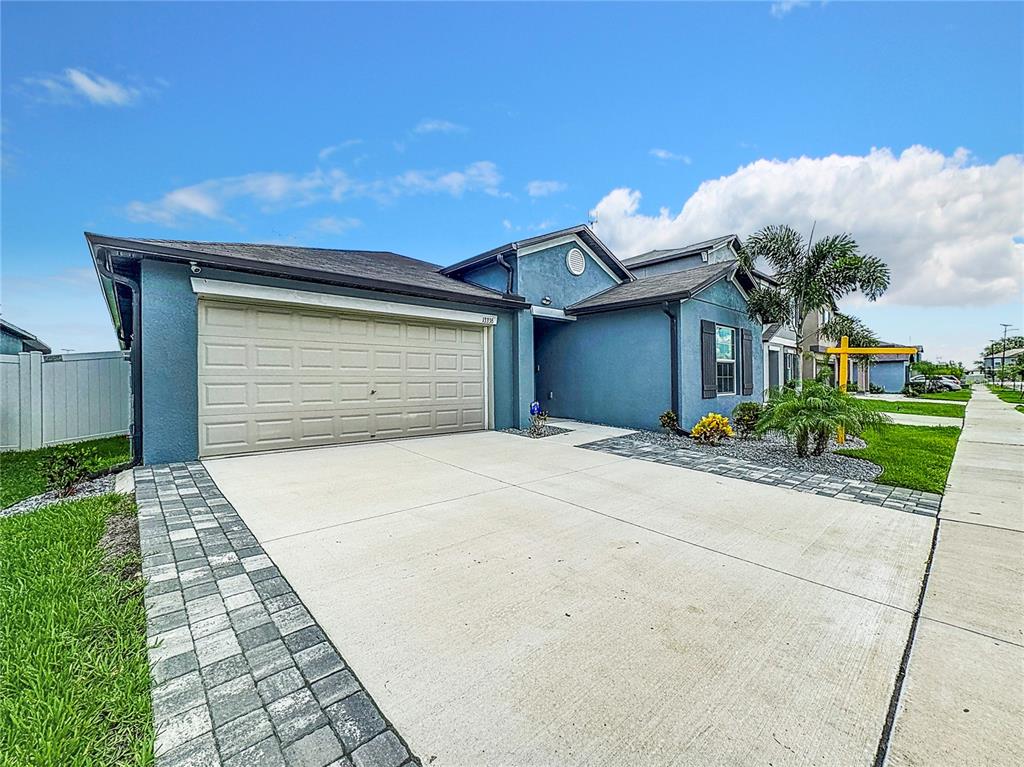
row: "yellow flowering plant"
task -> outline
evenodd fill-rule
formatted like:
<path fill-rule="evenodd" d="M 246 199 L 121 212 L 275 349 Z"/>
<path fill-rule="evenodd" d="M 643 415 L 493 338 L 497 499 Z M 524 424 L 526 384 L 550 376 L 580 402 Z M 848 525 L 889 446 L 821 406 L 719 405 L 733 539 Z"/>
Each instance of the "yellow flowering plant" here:
<path fill-rule="evenodd" d="M 691 431 L 691 437 L 697 441 L 713 445 L 718 443 L 721 439 L 733 436 L 733 430 L 727 417 L 717 413 L 709 413 L 700 419 Z"/>

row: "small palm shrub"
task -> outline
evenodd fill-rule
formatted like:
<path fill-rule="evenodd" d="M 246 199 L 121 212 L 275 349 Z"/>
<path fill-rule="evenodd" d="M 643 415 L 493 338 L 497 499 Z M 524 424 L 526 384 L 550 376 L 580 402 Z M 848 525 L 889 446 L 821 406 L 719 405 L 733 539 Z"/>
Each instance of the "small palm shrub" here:
<path fill-rule="evenodd" d="M 795 442 L 797 453 L 800 457 L 823 454 L 832 435 L 842 428 L 850 435 L 859 436 L 867 428 L 891 423 L 891 419 L 883 413 L 870 409 L 866 403 L 834 387 L 815 381 L 805 381 L 800 392 L 787 389 L 774 390 L 756 429 L 760 435 L 771 431 L 785 433 Z"/>
<path fill-rule="evenodd" d="M 716 413 L 709 413 L 698 421 L 691 431 L 691 437 L 696 441 L 711 445 L 716 444 L 723 439 L 733 436 L 733 431 L 727 417 Z"/>
<path fill-rule="evenodd" d="M 763 407 L 760 403 L 751 401 L 741 403 L 734 408 L 732 412 L 732 420 L 740 437 L 748 438 L 754 435 L 758 423 L 763 412 Z"/>
<path fill-rule="evenodd" d="M 869 392 L 873 394 L 880 394 L 885 392 L 885 388 L 872 382 L 869 387 Z"/>
<path fill-rule="evenodd" d="M 76 485 L 88 478 L 95 468 L 98 457 L 95 449 L 73 444 L 56 446 L 44 459 L 42 470 L 47 489 L 56 492 L 59 497 L 66 497 L 72 494 Z"/>
<path fill-rule="evenodd" d="M 677 414 L 671 410 L 667 410 L 660 415 L 659 419 L 661 427 L 673 434 L 678 428 L 679 424 Z"/>

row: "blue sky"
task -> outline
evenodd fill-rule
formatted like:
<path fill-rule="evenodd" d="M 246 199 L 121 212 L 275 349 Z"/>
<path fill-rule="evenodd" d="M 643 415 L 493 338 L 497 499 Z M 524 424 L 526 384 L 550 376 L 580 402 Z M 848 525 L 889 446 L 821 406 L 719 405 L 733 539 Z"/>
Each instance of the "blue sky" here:
<path fill-rule="evenodd" d="M 2 4 L 3 315 L 61 349 L 113 348 L 114 340 L 89 265 L 82 230 L 130 236 L 296 243 L 328 247 L 388 249 L 443 264 L 539 231 L 597 219 L 597 232 L 621 255 L 780 222 L 827 231 L 845 229 L 892 265 L 898 285 L 880 305 L 848 305 L 887 339 L 925 344 L 930 355 L 970 358 L 1002 321 L 1021 325 L 1022 148 L 1024 7 L 1019 4 L 950 3 L 834 4 L 739 3 L 656 5 L 352 4 Z"/>

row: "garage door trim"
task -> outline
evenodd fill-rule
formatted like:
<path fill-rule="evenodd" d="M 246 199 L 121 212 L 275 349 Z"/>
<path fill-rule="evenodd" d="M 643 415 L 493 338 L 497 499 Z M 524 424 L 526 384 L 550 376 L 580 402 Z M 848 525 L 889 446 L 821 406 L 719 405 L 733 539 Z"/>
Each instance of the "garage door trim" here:
<path fill-rule="evenodd" d="M 324 293 L 193 277 L 191 281 L 193 292 L 202 297 L 243 300 L 249 302 L 272 303 L 335 310 L 350 311 L 489 326 L 495 326 L 497 319 L 496 315 L 471 312 L 467 311 Z"/>

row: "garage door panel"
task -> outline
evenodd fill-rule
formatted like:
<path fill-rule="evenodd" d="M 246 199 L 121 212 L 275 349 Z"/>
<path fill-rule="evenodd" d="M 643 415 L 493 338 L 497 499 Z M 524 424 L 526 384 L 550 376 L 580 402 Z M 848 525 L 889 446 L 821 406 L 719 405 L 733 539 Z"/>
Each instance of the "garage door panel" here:
<path fill-rule="evenodd" d="M 284 308 L 202 299 L 199 308 L 199 387 L 200 451 L 203 456 L 486 428 L 484 346 L 487 336 L 482 329 L 428 321 L 384 318 L 336 312 Z"/>

